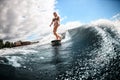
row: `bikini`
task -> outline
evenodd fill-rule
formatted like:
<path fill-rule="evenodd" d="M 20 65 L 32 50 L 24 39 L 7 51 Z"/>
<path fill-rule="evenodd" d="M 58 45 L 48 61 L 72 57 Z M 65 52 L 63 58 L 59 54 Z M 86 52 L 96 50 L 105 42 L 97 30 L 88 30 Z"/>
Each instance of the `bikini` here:
<path fill-rule="evenodd" d="M 53 20 L 54 24 L 54 26 L 58 26 L 57 25 L 59 26 L 58 19 L 59 21 L 59 17 L 55 17 Z"/>
<path fill-rule="evenodd" d="M 58 20 L 59 20 L 59 17 L 57 17 L 53 19 L 53 21 Z"/>

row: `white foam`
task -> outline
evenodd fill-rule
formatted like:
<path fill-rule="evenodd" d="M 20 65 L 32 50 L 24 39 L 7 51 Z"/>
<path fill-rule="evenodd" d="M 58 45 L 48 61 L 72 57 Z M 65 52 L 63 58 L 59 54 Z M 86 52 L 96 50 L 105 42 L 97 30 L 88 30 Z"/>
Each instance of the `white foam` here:
<path fill-rule="evenodd" d="M 2 56 L 6 55 L 19 53 L 20 54 L 24 54 L 22 55 L 26 54 L 35 53 L 39 52 L 33 49 L 32 50 L 30 46 L 24 47 L 26 46 L 22 47 L 12 48 L 8 49 L 10 48 L 1 49 L 0 52 L 0 56 Z M 35 46 L 34 47 L 35 49 Z"/>
<path fill-rule="evenodd" d="M 111 44 L 116 41 L 108 35 L 107 34 L 106 32 L 97 26 L 95 27 L 98 32 L 98 35 L 101 35 L 102 39 L 101 46 L 101 48 L 97 49 L 92 51 L 91 53 L 93 53 L 97 55 L 98 56 L 94 57 L 96 58 L 90 61 L 95 63 L 92 64 L 92 66 L 97 67 L 102 67 L 106 64 L 109 63 L 110 59 L 111 58 L 115 56 L 114 48 L 115 47 Z"/>
<path fill-rule="evenodd" d="M 65 37 L 66 38 L 61 41 L 64 42 L 65 42 L 71 39 L 70 35 L 68 31 L 66 31 Z"/>
<path fill-rule="evenodd" d="M 8 60 L 10 65 L 14 66 L 15 67 L 21 67 L 21 65 L 18 61 L 22 60 L 23 59 L 17 56 L 6 56 L 6 57 Z"/>
<path fill-rule="evenodd" d="M 44 57 L 40 57 L 40 59 L 46 59 Z"/>

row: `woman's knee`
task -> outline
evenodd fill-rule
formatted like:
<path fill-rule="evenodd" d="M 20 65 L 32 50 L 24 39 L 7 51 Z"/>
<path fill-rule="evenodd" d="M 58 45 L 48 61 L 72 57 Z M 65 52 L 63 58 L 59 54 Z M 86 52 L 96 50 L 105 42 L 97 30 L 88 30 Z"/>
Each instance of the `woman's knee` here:
<path fill-rule="evenodd" d="M 56 35 L 56 31 L 53 31 L 53 34 Z"/>

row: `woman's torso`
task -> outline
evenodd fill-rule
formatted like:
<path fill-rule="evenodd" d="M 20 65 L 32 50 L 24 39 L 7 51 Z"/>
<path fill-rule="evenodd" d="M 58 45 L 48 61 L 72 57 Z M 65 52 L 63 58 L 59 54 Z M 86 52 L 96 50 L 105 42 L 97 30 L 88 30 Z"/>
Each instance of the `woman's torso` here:
<path fill-rule="evenodd" d="M 53 17 L 54 26 L 59 26 L 59 17 L 58 16 L 54 18 Z"/>

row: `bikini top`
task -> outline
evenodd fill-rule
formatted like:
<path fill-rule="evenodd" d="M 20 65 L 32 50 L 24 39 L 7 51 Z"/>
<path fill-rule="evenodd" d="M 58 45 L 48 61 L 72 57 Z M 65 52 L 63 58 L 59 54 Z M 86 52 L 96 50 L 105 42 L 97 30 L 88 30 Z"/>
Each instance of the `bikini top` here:
<path fill-rule="evenodd" d="M 59 20 L 59 17 L 56 17 L 52 20 L 54 21 Z"/>

